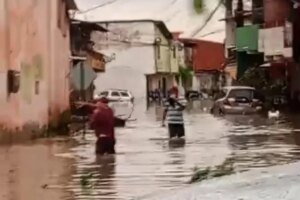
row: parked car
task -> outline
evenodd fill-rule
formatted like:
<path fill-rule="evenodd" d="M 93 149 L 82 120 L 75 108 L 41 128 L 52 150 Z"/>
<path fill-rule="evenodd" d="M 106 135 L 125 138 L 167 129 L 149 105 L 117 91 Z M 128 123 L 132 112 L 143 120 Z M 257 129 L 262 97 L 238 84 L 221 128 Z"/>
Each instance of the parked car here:
<path fill-rule="evenodd" d="M 262 110 L 262 109 L 264 98 L 255 88 L 244 86 L 231 86 L 229 87 L 223 87 L 217 95 L 215 99 L 216 99 L 211 110 L 211 113 L 216 114 L 252 114 L 257 113 Z"/>
<path fill-rule="evenodd" d="M 105 97 L 111 102 L 120 101 L 129 101 L 134 102 L 134 97 L 131 92 L 127 90 L 115 89 L 110 89 L 108 90 L 103 91 L 100 93 L 95 95 L 94 97 L 95 99 Z"/>
<path fill-rule="evenodd" d="M 203 98 L 203 97 L 202 93 L 194 90 L 188 90 L 186 93 L 186 98 L 190 100 L 195 100 Z"/>

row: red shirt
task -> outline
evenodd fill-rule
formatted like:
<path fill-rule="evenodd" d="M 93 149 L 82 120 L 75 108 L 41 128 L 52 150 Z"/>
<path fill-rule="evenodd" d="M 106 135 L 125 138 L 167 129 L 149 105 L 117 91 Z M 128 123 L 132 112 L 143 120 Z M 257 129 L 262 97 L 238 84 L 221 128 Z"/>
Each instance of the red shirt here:
<path fill-rule="evenodd" d="M 96 130 L 95 131 L 96 136 L 98 137 L 101 135 L 105 135 L 105 136 L 110 138 L 115 139 L 114 128 L 114 115 L 112 109 L 107 106 L 105 107 L 99 107 L 93 111 L 95 112 L 92 114 L 90 124 L 92 129 Z"/>

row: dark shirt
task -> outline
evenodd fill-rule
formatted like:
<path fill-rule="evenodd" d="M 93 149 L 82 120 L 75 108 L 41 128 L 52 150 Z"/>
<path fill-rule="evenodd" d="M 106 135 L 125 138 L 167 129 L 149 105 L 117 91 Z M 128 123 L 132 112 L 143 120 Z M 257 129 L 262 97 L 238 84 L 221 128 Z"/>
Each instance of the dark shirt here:
<path fill-rule="evenodd" d="M 93 115 L 92 113 L 90 124 L 91 128 L 95 130 L 95 133 L 98 138 L 100 135 L 104 135 L 106 137 L 113 139 L 115 139 L 114 126 L 114 117 L 113 110 L 107 106 L 103 108 L 103 107 L 95 109 Z"/>

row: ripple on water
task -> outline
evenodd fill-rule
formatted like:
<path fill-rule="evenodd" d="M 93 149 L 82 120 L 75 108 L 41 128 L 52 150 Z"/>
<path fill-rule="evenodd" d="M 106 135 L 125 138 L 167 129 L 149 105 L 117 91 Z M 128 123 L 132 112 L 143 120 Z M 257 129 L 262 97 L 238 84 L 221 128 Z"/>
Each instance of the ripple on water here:
<path fill-rule="evenodd" d="M 201 167 L 214 166 L 223 163 L 226 158 L 231 158 L 236 171 L 243 171 L 293 162 L 300 159 L 300 134 L 294 131 L 297 127 L 286 118 L 277 122 L 271 121 L 260 116 L 231 116 L 223 118 L 216 118 L 206 113 L 193 112 L 185 116 L 186 124 L 186 144 L 178 148 L 168 146 L 166 129 L 161 127 L 156 114 L 156 109 L 152 109 L 147 116 L 129 124 L 127 128 L 117 129 L 117 149 L 118 153 L 114 156 L 98 157 L 94 156 L 94 145 L 95 139 L 93 134 L 88 134 L 83 141 L 80 136 L 76 138 L 80 145 L 72 149 L 72 155 L 74 155 L 76 172 L 72 177 L 69 187 L 76 199 L 104 199 L 125 200 L 163 190 L 172 189 L 185 185 L 190 179 L 193 170 L 196 166 Z"/>

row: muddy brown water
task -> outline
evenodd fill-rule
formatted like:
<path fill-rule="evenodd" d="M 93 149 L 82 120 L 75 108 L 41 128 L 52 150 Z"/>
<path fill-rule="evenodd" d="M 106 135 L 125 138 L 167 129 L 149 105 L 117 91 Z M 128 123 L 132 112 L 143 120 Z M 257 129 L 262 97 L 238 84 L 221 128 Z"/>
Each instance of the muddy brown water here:
<path fill-rule="evenodd" d="M 94 145 L 95 139 L 92 134 L 88 134 L 85 139 L 76 137 L 80 144 L 69 152 L 74 156 L 74 165 L 76 169 L 69 184 L 69 191 L 73 192 L 75 199 L 104 199 L 126 200 L 180 187 L 187 185 L 195 167 L 203 168 L 218 165 L 229 159 L 233 162 L 235 171 L 245 171 L 258 168 L 289 163 L 300 159 L 300 133 L 297 127 L 297 117 L 293 116 L 275 120 L 270 120 L 262 116 L 228 116 L 221 118 L 212 116 L 199 104 L 194 104 L 187 112 L 185 116 L 186 124 L 186 144 L 182 146 L 170 146 L 167 137 L 167 130 L 159 125 L 162 111 L 160 107 L 151 107 L 147 113 L 140 114 L 138 121 L 129 123 L 126 128 L 117 129 L 117 156 L 98 157 L 94 156 Z"/>
<path fill-rule="evenodd" d="M 196 103 L 189 107 L 185 115 L 186 127 L 186 145 L 177 146 L 170 146 L 168 141 L 166 128 L 161 127 L 160 119 L 162 111 L 160 107 L 152 107 L 146 112 L 139 112 L 136 116 L 138 121 L 132 121 L 124 128 L 117 129 L 117 154 L 113 156 L 95 157 L 94 148 L 95 139 L 91 131 L 83 138 L 79 135 L 73 138 L 78 142 L 42 142 L 24 145 L 0 146 L 0 199 L 20 200 L 25 199 L 64 199 L 87 200 L 91 199 L 114 200 L 127 200 L 162 192 L 172 189 L 180 188 L 188 184 L 195 167 L 203 168 L 218 165 L 227 160 L 232 160 L 235 171 L 245 171 L 257 168 L 263 168 L 299 161 L 300 157 L 300 143 L 299 116 L 284 116 L 277 120 L 270 120 L 263 116 L 235 116 L 215 117 L 207 113 L 206 105 Z"/>

